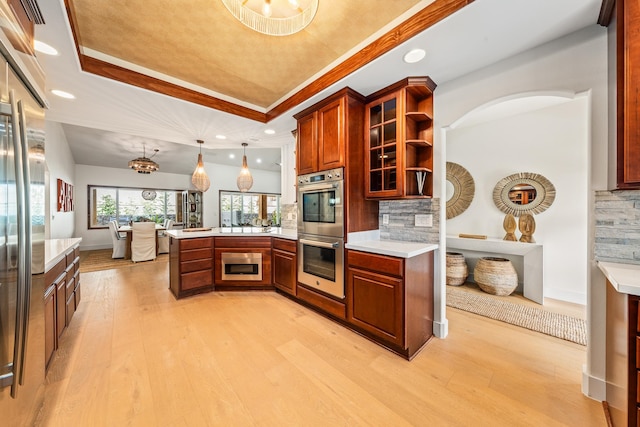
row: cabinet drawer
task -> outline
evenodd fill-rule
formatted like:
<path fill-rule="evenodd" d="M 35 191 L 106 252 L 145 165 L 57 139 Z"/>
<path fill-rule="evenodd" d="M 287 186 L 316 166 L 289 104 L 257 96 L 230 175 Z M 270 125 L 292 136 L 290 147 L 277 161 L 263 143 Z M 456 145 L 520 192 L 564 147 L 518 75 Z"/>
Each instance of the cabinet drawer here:
<path fill-rule="evenodd" d="M 70 323 L 72 318 L 75 311 L 75 296 L 73 293 L 70 298 L 67 300 L 66 305 L 66 325 L 68 326 Z"/>
<path fill-rule="evenodd" d="M 297 250 L 297 241 L 284 239 L 274 238 L 272 242 L 273 242 L 273 248 L 285 251 L 294 253 L 295 254 Z"/>
<path fill-rule="evenodd" d="M 181 261 L 180 268 L 181 273 L 186 273 L 203 270 L 211 270 L 212 266 L 213 266 L 213 262 L 211 258 L 208 259 L 196 260 L 192 261 L 182 262 Z"/>
<path fill-rule="evenodd" d="M 76 246 L 74 249 L 74 258 L 79 258 L 80 254 L 80 251 L 79 246 Z"/>
<path fill-rule="evenodd" d="M 76 285 L 74 277 L 70 277 L 72 278 L 66 282 L 66 299 L 68 300 L 74 290 Z"/>
<path fill-rule="evenodd" d="M 75 258 L 74 252 L 75 251 L 71 250 L 65 254 L 66 262 L 67 266 L 68 266 L 72 265 Z"/>
<path fill-rule="evenodd" d="M 81 300 L 81 285 L 79 281 L 77 281 L 74 293 L 75 301 L 75 305 L 76 311 L 79 306 L 79 304 Z"/>
<path fill-rule="evenodd" d="M 59 277 L 66 269 L 66 259 L 64 258 L 53 267 L 45 273 L 45 277 L 46 285 L 50 285 L 56 281 Z"/>
<path fill-rule="evenodd" d="M 211 248 L 213 245 L 213 237 L 208 237 L 206 238 L 202 238 L 184 239 L 180 240 L 180 249 L 183 250 L 203 248 Z"/>
<path fill-rule="evenodd" d="M 211 248 L 204 249 L 197 249 L 181 252 L 180 257 L 181 261 L 190 261 L 197 260 L 212 259 L 213 254 Z"/>
<path fill-rule="evenodd" d="M 186 290 L 209 286 L 213 285 L 213 277 L 212 270 L 203 270 L 205 271 L 200 271 L 183 274 L 181 274 L 181 290 Z"/>
<path fill-rule="evenodd" d="M 215 242 L 216 248 L 271 248 L 271 237 L 216 237 Z"/>
<path fill-rule="evenodd" d="M 403 259 L 381 255 L 365 253 L 356 251 L 348 251 L 347 257 L 348 265 L 362 268 L 368 270 L 399 277 L 403 277 L 404 269 L 404 264 Z"/>

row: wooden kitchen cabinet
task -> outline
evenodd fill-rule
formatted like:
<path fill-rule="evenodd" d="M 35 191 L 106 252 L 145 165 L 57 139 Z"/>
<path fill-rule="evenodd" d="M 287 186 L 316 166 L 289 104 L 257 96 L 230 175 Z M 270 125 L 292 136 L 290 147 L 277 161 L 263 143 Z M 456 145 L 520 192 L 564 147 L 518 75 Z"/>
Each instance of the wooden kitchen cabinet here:
<path fill-rule="evenodd" d="M 282 239 L 278 238 L 272 238 L 273 283 L 275 287 L 295 297 L 297 288 L 297 242 L 293 240 Z"/>
<path fill-rule="evenodd" d="M 429 77 L 409 77 L 372 94 L 366 98 L 365 115 L 365 197 L 372 199 L 399 199 L 403 198 L 432 197 L 433 191 L 433 95 L 436 85 Z M 424 175 L 424 185 L 421 192 L 418 186 L 416 177 L 418 173 Z"/>
<path fill-rule="evenodd" d="M 606 305 L 606 391 L 608 411 L 613 426 L 640 426 L 640 389 L 640 320 L 639 311 L 640 297 L 618 292 L 607 279 Z"/>
<path fill-rule="evenodd" d="M 640 189 L 640 117 L 637 113 L 640 109 L 640 76 L 637 71 L 640 67 L 640 14 L 640 2 L 633 0 L 616 0 L 616 6 L 617 67 L 617 189 Z"/>
<path fill-rule="evenodd" d="M 267 290 L 273 290 L 272 277 L 271 237 L 215 237 L 215 252 L 214 256 L 215 266 L 215 286 L 216 290 L 231 290 L 244 289 Z M 261 254 L 261 266 L 262 278 L 259 280 L 227 279 L 223 279 L 222 274 L 223 270 L 222 259 L 222 253 L 235 253 L 240 254 L 244 253 Z"/>
<path fill-rule="evenodd" d="M 79 243 L 66 251 L 63 257 L 52 267 L 44 273 L 45 287 L 44 301 L 45 311 L 45 364 L 48 364 L 58 345 L 59 339 L 69 324 L 80 302 L 80 274 L 79 270 L 80 260 Z"/>
<path fill-rule="evenodd" d="M 45 332 L 45 365 L 47 367 L 56 348 L 57 339 L 56 332 L 56 287 L 53 284 L 46 289 L 44 297 Z"/>
<path fill-rule="evenodd" d="M 297 122 L 297 174 L 299 175 L 337 168 L 345 167 L 348 147 L 351 140 L 355 143 L 361 143 L 362 128 L 361 117 L 364 104 L 364 96 L 349 88 L 345 88 L 295 115 Z"/>
<path fill-rule="evenodd" d="M 213 260 L 214 250 L 214 238 L 210 237 L 183 239 L 176 239 L 170 236 L 169 264 L 170 262 L 170 289 L 176 298 L 182 298 L 182 297 L 213 290 L 214 284 L 214 264 Z"/>
<path fill-rule="evenodd" d="M 433 255 L 432 251 L 409 258 L 400 258 L 349 250 L 346 255 L 347 263 L 346 281 L 347 307 L 347 322 L 357 330 L 373 340 L 410 359 L 423 347 L 433 334 Z"/>

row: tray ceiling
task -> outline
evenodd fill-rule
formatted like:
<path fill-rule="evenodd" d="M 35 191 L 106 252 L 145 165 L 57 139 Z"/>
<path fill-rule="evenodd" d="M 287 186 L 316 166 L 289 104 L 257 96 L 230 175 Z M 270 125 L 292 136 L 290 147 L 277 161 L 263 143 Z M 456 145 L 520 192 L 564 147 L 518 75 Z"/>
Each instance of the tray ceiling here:
<path fill-rule="evenodd" d="M 316 17 L 307 28 L 291 36 L 277 37 L 264 35 L 247 28 L 233 17 L 220 0 L 191 0 L 186 8 L 184 3 L 173 0 L 156 0 L 151 4 L 146 0 L 111 1 L 95 0 L 66 0 L 80 55 L 86 57 L 82 67 L 89 72 L 96 60 L 214 97 L 255 110 L 265 112 L 383 34 L 431 4 L 434 0 L 406 0 L 400 1 L 376 0 L 320 1 Z M 127 74 L 120 70 L 110 76 L 120 80 L 136 79 L 135 74 Z M 453 2 L 439 0 L 439 4 Z M 103 64 L 99 72 L 106 70 Z"/>

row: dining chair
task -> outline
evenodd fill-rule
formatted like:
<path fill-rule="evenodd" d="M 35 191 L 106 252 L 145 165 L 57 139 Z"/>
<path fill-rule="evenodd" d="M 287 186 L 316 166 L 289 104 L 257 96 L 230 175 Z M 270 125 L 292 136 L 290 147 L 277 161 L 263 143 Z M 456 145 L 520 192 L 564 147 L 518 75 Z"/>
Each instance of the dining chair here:
<path fill-rule="evenodd" d="M 112 258 L 124 258 L 126 250 L 126 237 L 122 237 L 118 231 L 118 227 L 116 221 L 110 221 L 108 224 L 113 246 Z"/>
<path fill-rule="evenodd" d="M 158 253 L 160 254 L 165 253 L 169 253 L 169 242 L 170 236 L 164 232 L 173 228 L 174 220 L 170 219 L 166 220 L 164 225 L 166 230 L 159 233 L 158 240 Z"/>
<path fill-rule="evenodd" d="M 132 227 L 131 254 L 131 258 L 133 262 L 152 260 L 156 258 L 156 246 L 157 242 L 156 225 L 154 222 L 133 222 Z"/>

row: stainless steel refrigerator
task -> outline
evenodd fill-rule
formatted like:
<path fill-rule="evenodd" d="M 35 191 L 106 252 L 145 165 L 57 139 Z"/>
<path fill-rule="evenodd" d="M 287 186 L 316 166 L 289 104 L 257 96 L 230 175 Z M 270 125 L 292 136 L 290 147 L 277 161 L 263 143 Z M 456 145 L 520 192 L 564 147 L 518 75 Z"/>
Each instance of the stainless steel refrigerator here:
<path fill-rule="evenodd" d="M 43 409 L 45 368 L 44 293 L 45 183 L 44 138 L 44 101 L 36 98 L 28 73 L 21 69 L 14 52 L 0 39 L 0 424 L 4 426 L 35 425 Z"/>

